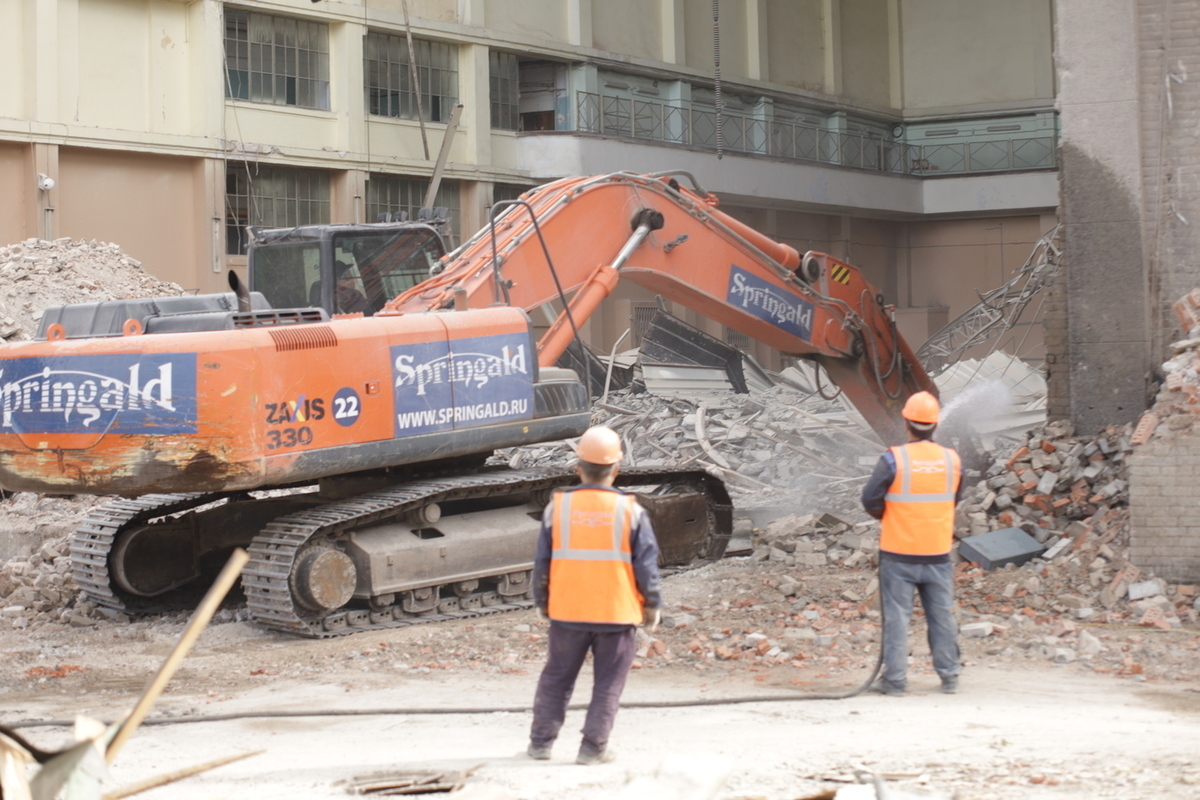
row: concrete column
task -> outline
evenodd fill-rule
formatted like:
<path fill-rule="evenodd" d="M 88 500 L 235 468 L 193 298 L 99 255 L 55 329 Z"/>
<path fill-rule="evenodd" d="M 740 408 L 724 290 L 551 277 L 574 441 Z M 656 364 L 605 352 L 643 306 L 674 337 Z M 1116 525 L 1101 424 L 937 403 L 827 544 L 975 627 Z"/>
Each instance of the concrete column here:
<path fill-rule="evenodd" d="M 60 122 L 58 97 L 59 91 L 59 51 L 58 42 L 59 6 L 58 0 L 25 0 L 24 31 L 24 50 L 25 64 L 23 78 L 24 82 L 25 118 L 42 122 Z"/>
<path fill-rule="evenodd" d="M 824 90 L 826 94 L 835 95 L 841 94 L 842 84 L 840 0 L 822 0 L 822 15 L 824 39 Z"/>
<path fill-rule="evenodd" d="M 196 288 L 201 293 L 227 291 L 225 249 L 225 196 L 226 174 L 225 161 L 219 158 L 201 158 L 194 161 L 193 176 L 193 194 L 197 220 L 191 245 L 195 266 L 192 272 L 197 277 L 197 286 L 184 288 Z"/>
<path fill-rule="evenodd" d="M 228 138 L 224 130 L 225 96 L 224 34 L 221 3 L 197 2 L 188 6 L 189 50 L 188 54 L 189 130 L 193 135 L 221 139 Z"/>
<path fill-rule="evenodd" d="M 366 219 L 365 214 L 366 182 L 369 174 L 362 170 L 347 170 L 331 174 L 331 222 L 374 222 L 374 219 Z"/>
<path fill-rule="evenodd" d="M 769 152 L 770 126 L 774 116 L 774 102 L 772 98 L 762 96 L 751 110 L 750 115 L 757 121 L 761 123 L 761 125 L 749 131 L 747 137 L 747 147 L 754 152 L 765 153 Z"/>
<path fill-rule="evenodd" d="M 888 17 L 889 65 L 889 104 L 894 108 L 900 110 L 904 109 L 903 82 L 903 31 L 901 13 L 901 0 L 888 0 L 887 13 Z M 1046 30 L 1050 31 L 1050 24 L 1047 20 Z"/>
<path fill-rule="evenodd" d="M 1057 0 L 1057 64 L 1060 79 L 1062 215 L 1065 227 L 1065 342 L 1056 344 L 1066 352 L 1047 352 L 1053 358 L 1050 379 L 1069 382 L 1063 397 L 1068 408 L 1055 408 L 1052 413 L 1066 412 L 1082 435 L 1094 434 L 1106 425 L 1131 422 L 1146 408 L 1150 359 L 1147 295 L 1142 236 L 1142 196 L 1136 8 L 1126 0 Z"/>
<path fill-rule="evenodd" d="M 80 77 L 79 56 L 80 47 L 79 14 L 79 0 L 59 0 L 57 12 L 57 30 L 56 34 L 57 48 L 55 101 L 57 105 L 55 120 L 69 123 L 77 120 Z"/>
<path fill-rule="evenodd" d="M 330 60 L 330 108 L 337 116 L 336 150 L 354 153 L 363 153 L 367 152 L 366 139 L 367 116 L 363 104 L 364 90 L 363 39 L 367 31 L 365 25 L 347 22 L 329 25 L 329 40 L 330 51 L 340 56 Z"/>
<path fill-rule="evenodd" d="M 462 24 L 482 28 L 486 26 L 486 0 L 459 0 L 459 6 L 460 20 Z"/>
<path fill-rule="evenodd" d="M 34 202 L 27 202 L 25 207 L 30 210 L 31 218 L 27 217 L 25 229 L 44 239 L 53 239 L 58 236 L 57 201 L 60 189 L 59 162 L 59 145 L 36 143 L 31 146 L 30 152 L 31 170 L 23 191 Z M 54 188 L 42 190 L 40 182 L 43 175 L 54 181 Z"/>
<path fill-rule="evenodd" d="M 831 133 L 836 134 L 840 134 L 846 131 L 848 127 L 848 120 L 846 112 L 842 111 L 837 111 L 828 115 L 825 120 L 825 128 Z M 834 163 L 842 163 L 844 155 L 839 147 L 837 151 L 837 159 Z"/>
<path fill-rule="evenodd" d="M 662 31 L 662 60 L 668 64 L 686 64 L 685 46 L 686 38 L 684 8 L 684 0 L 660 0 L 660 8 Z"/>
<path fill-rule="evenodd" d="M 1044 64 L 1053 60 L 1055 47 L 1054 38 L 1054 14 L 1053 7 L 1055 0 L 1044 0 L 1042 4 L 1031 11 L 1030 26 L 1030 34 L 1032 38 L 1032 59 L 1035 64 Z M 1034 74 L 1034 98 L 1056 98 L 1058 86 L 1057 70 L 1035 69 Z"/>
<path fill-rule="evenodd" d="M 591 48 L 594 43 L 592 27 L 592 0 L 567 0 L 567 37 L 569 43 L 580 47 Z"/>
<path fill-rule="evenodd" d="M 459 48 L 459 94 L 464 106 L 459 124 L 460 129 L 466 134 L 466 158 L 473 164 L 490 164 L 492 160 L 491 135 L 489 47 L 482 45 L 461 44 Z"/>
<path fill-rule="evenodd" d="M 460 185 L 460 208 L 462 235 L 460 239 L 464 240 L 483 227 L 487 223 L 489 211 L 494 199 L 494 183 L 489 181 L 463 181 Z"/>
<path fill-rule="evenodd" d="M 580 130 L 582 126 L 579 104 L 579 93 L 583 92 L 594 95 L 599 95 L 601 91 L 597 67 L 593 64 L 576 64 L 569 67 L 568 79 L 569 89 L 568 94 L 571 99 L 569 110 L 569 118 L 566 123 L 568 130 Z M 592 109 L 593 121 L 597 123 L 603 111 L 597 100 L 597 105 Z"/>
<path fill-rule="evenodd" d="M 747 77 L 758 80 L 769 80 L 768 20 L 767 0 L 746 0 L 746 31 Z"/>

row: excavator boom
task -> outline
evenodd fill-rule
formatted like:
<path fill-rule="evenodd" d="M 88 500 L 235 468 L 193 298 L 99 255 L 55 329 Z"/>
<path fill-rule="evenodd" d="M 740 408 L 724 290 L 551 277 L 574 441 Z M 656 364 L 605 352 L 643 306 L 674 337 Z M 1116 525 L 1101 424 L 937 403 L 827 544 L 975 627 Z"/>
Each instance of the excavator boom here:
<path fill-rule="evenodd" d="M 566 308 L 537 345 L 541 365 L 554 365 L 580 326 L 622 279 L 632 282 L 787 354 L 806 356 L 818 362 L 886 443 L 904 440 L 899 411 L 907 397 L 918 390 L 938 391 L 895 326 L 891 310 L 857 268 L 822 253 L 801 254 L 787 245 L 773 241 L 717 209 L 715 196 L 684 187 L 670 174 L 648 176 L 618 173 L 598 177 L 565 179 L 533 189 L 444 261 L 445 268 L 435 277 L 408 290 L 387 305 L 382 314 L 400 314 L 503 302 L 531 310 L 556 299 Z"/>

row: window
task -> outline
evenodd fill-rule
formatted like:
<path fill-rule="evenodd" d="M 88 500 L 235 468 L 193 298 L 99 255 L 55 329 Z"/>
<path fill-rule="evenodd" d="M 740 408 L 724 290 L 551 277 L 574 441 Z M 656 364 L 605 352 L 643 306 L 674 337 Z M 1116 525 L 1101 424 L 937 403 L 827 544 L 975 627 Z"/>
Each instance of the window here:
<path fill-rule="evenodd" d="M 375 221 L 382 213 L 407 212 L 409 220 L 416 221 L 429 186 L 429 180 L 377 173 L 372 173 L 367 185 L 367 221 Z M 435 198 L 434 207 L 447 207 L 450 220 L 450 234 L 455 235 L 460 231 L 461 217 L 460 188 L 457 183 L 442 180 Z"/>
<path fill-rule="evenodd" d="M 492 50 L 489 54 L 491 128 L 514 131 L 519 129 L 519 67 L 516 55 Z"/>
<path fill-rule="evenodd" d="M 493 206 L 503 201 L 519 199 L 520 195 L 533 187 L 515 185 L 511 184 L 497 183 L 493 185 L 493 198 L 492 202 Z"/>
<path fill-rule="evenodd" d="M 226 97 L 264 103 L 322 109 L 330 109 L 328 28 L 324 24 L 285 17 L 225 8 Z"/>
<path fill-rule="evenodd" d="M 405 37 L 372 32 L 367 34 L 364 45 L 365 61 L 366 101 L 371 114 L 410 119 L 418 118 L 410 68 L 408 43 Z M 417 39 L 413 41 L 424 119 L 434 122 L 448 122 L 453 108 L 458 102 L 457 48 L 453 45 Z"/>
<path fill-rule="evenodd" d="M 428 278 L 445 251 L 441 237 L 426 229 L 412 228 L 338 234 L 333 237 L 335 269 L 339 276 L 338 291 L 334 296 L 335 305 L 340 313 L 361 311 L 369 317 L 381 309 L 386 302 Z M 347 291 L 348 286 L 358 294 Z"/>
<path fill-rule="evenodd" d="M 330 182 L 328 173 L 318 170 L 265 166 L 245 162 L 237 163 L 230 162 L 227 169 L 226 208 L 226 253 L 241 254 L 246 252 L 248 240 L 246 230 L 248 226 L 271 228 L 328 223 L 330 219 Z"/>

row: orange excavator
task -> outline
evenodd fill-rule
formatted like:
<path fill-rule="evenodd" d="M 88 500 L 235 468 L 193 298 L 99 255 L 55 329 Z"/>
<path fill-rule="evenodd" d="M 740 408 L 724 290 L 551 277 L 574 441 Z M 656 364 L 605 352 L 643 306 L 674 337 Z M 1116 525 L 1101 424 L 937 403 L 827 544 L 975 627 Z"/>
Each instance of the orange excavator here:
<path fill-rule="evenodd" d="M 620 174 L 561 180 L 530 190 L 455 251 L 445 254 L 435 227 L 424 222 L 313 226 L 252 233 L 249 291 L 232 278 L 234 293 L 79 304 L 45 310 L 37 339 L 0 347 L 0 485 L 8 490 L 121 496 L 91 512 L 72 538 L 73 577 L 90 601 L 109 612 L 147 612 L 186 601 L 239 545 L 252 554 L 241 581 L 251 615 L 268 627 L 312 638 L 529 607 L 530 569 L 540 513 L 553 490 L 575 482 L 570 470 L 511 470 L 484 464 L 496 449 L 576 437 L 590 424 L 588 390 L 573 371 L 554 366 L 583 323 L 620 280 L 629 280 L 770 346 L 817 361 L 887 443 L 901 439 L 899 410 L 910 393 L 936 389 L 896 329 L 891 310 L 854 267 L 821 253 L 798 254 L 717 210 L 717 199 L 684 173 Z M 620 484 L 637 493 L 653 519 L 667 564 L 721 556 L 732 527 L 732 504 L 722 482 L 704 471 L 663 467 L 623 471 Z M 537 339 L 528 312 L 551 303 L 560 311 L 554 323 Z"/>

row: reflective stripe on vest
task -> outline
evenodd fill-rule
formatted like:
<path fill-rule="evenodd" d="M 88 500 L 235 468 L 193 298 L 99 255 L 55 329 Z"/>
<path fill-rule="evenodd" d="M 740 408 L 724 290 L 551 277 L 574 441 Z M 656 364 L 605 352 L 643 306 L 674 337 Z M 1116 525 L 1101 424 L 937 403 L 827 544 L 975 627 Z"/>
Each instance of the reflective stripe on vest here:
<path fill-rule="evenodd" d="M 885 496 L 885 504 L 881 527 L 880 548 L 888 552 L 911 555 L 943 555 L 949 553 L 953 539 L 955 496 L 961 473 L 957 456 L 952 450 L 928 441 L 919 441 L 891 448 L 896 466 L 895 476 Z"/>
<path fill-rule="evenodd" d="M 912 488 L 913 471 L 909 449 L 903 446 L 891 448 L 897 463 L 897 476 L 901 478 L 900 492 L 889 491 L 885 496 L 885 500 L 894 502 L 927 503 L 954 501 L 956 492 L 954 462 L 949 449 L 940 447 L 944 461 L 945 491 L 940 493 L 913 493 Z"/>
<path fill-rule="evenodd" d="M 610 549 L 577 549 L 571 547 L 571 504 L 569 500 L 559 503 L 557 525 L 560 540 L 553 552 L 554 559 L 609 561 L 614 560 L 632 563 L 632 554 L 622 549 L 627 528 L 626 524 L 631 498 L 620 496 L 615 504 L 611 529 L 612 535 L 612 545 Z"/>
<path fill-rule="evenodd" d="M 553 620 L 602 624 L 637 624 L 641 622 L 643 598 L 637 588 L 633 566 L 631 537 L 633 526 L 641 512 L 634 498 L 612 490 L 587 488 L 555 493 L 551 515 L 551 559 L 549 571 L 549 615 Z"/>

